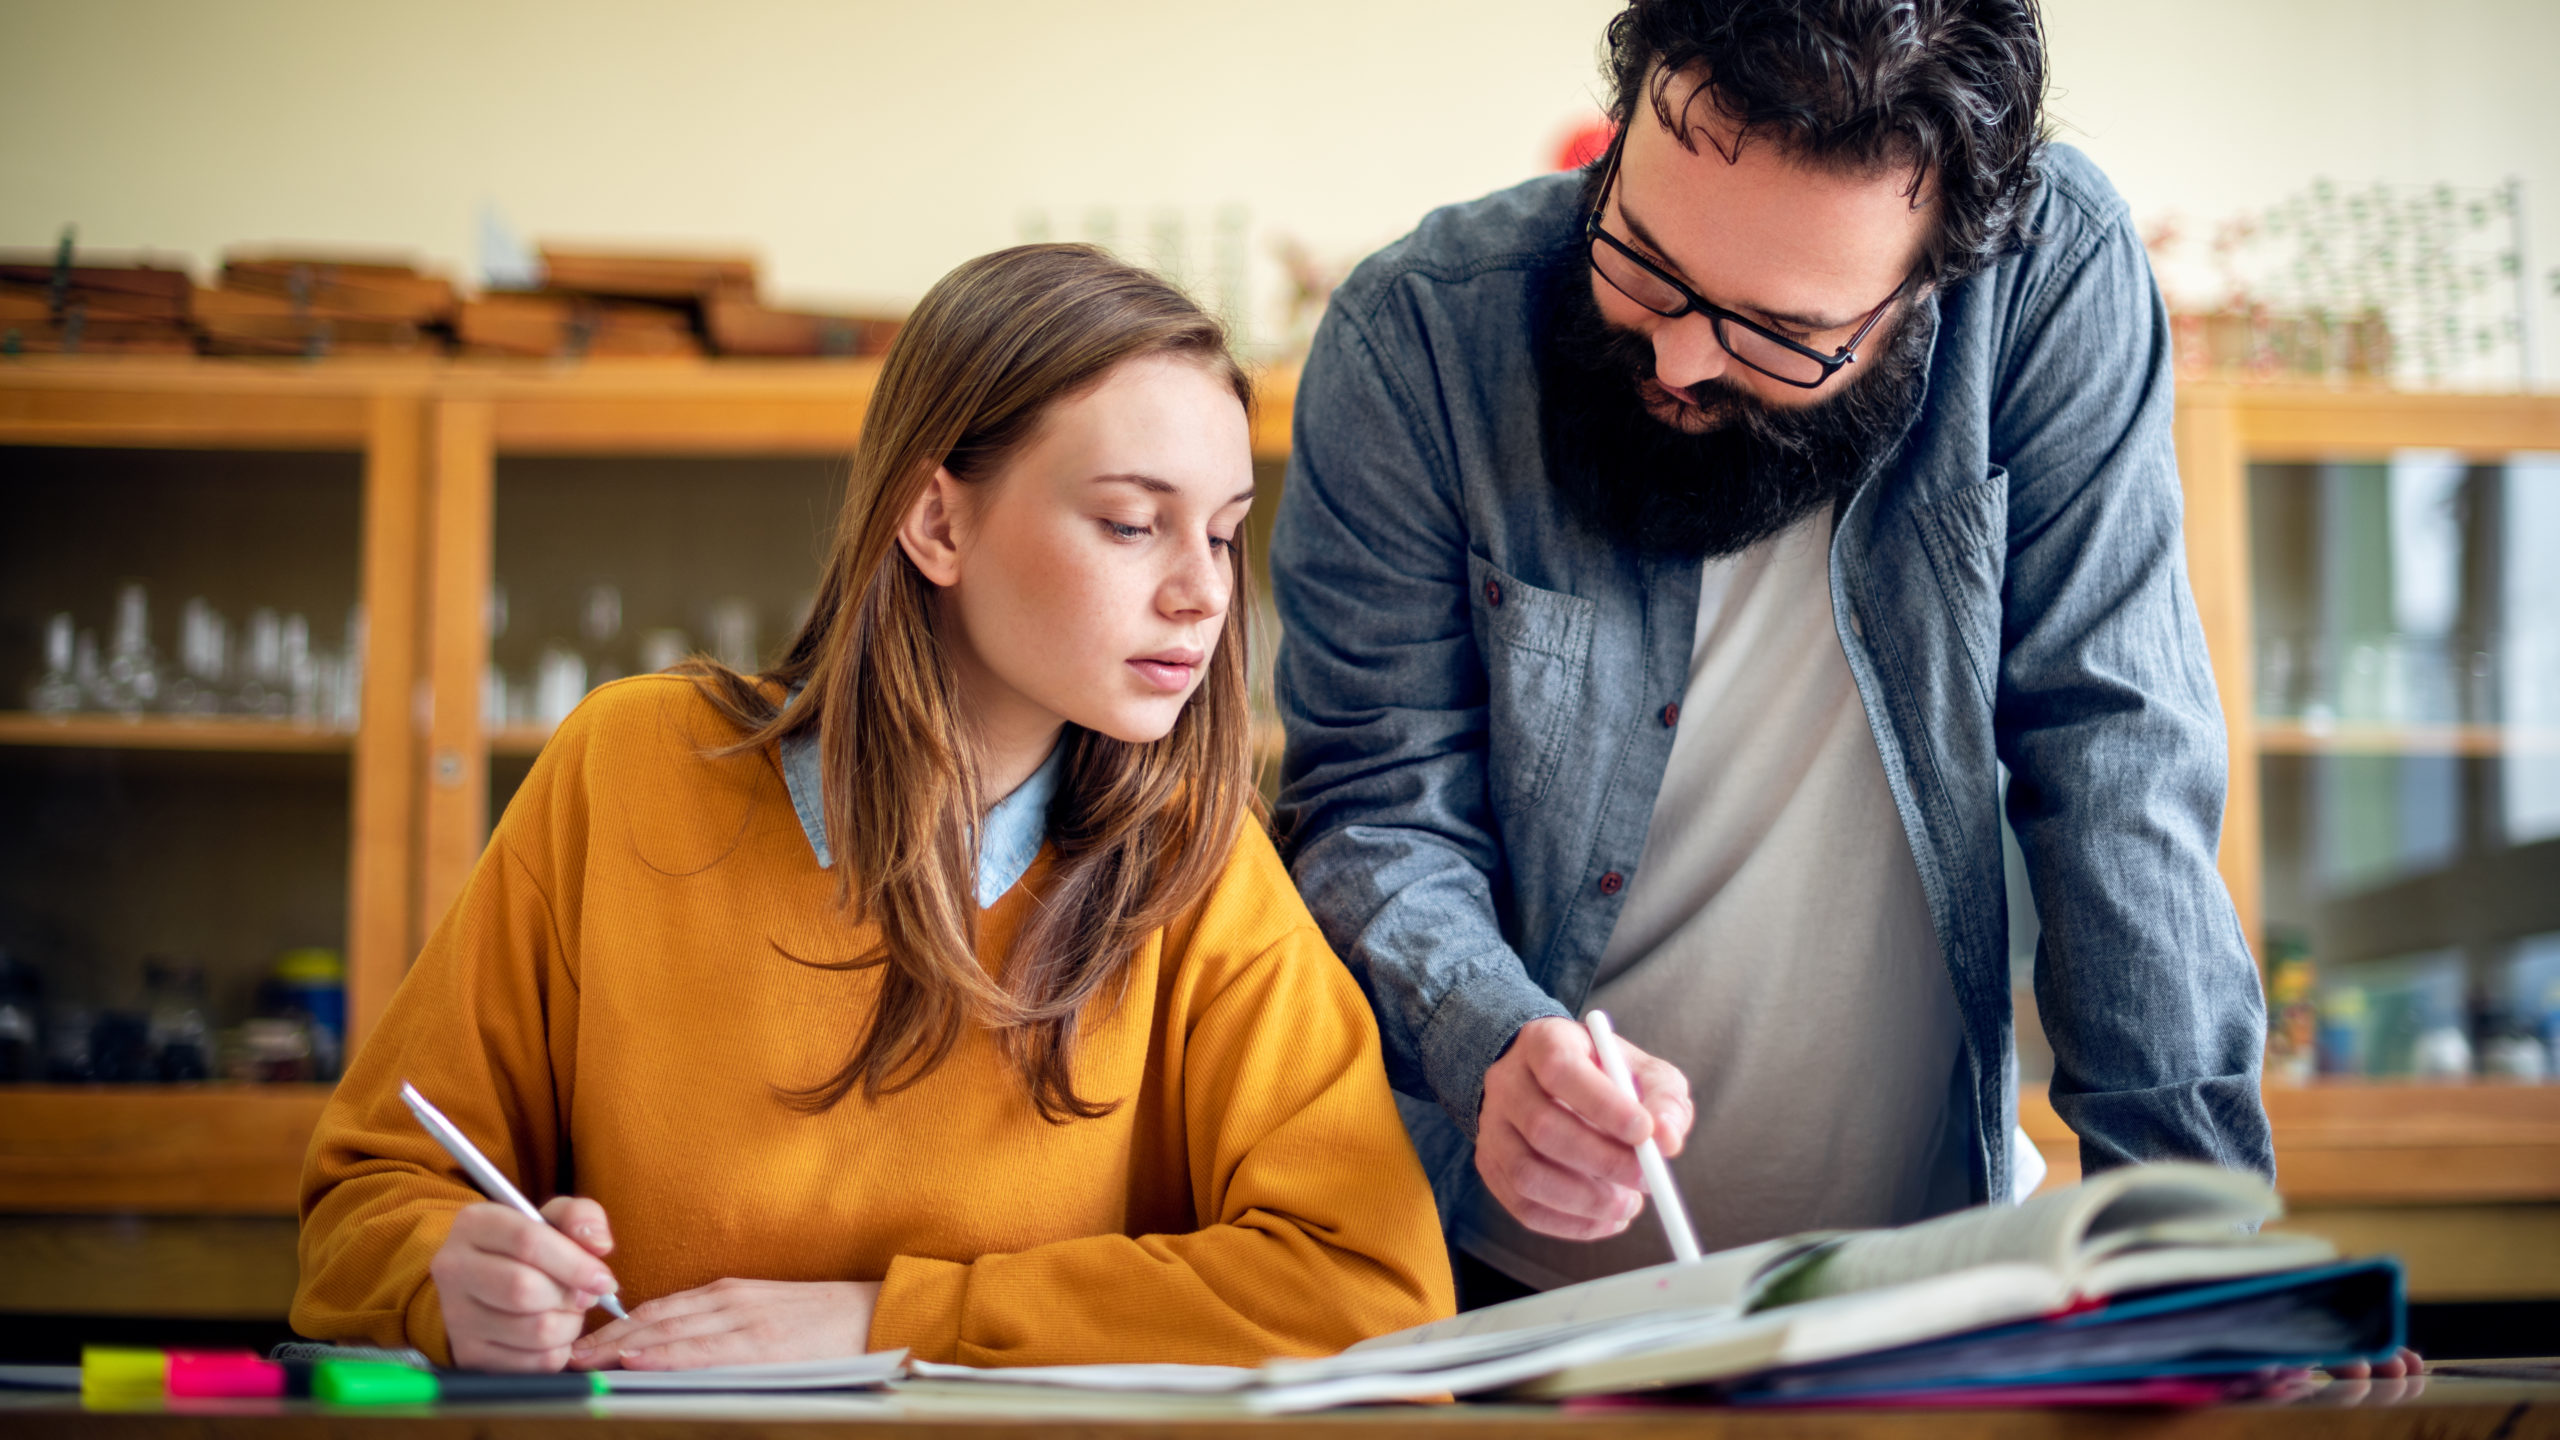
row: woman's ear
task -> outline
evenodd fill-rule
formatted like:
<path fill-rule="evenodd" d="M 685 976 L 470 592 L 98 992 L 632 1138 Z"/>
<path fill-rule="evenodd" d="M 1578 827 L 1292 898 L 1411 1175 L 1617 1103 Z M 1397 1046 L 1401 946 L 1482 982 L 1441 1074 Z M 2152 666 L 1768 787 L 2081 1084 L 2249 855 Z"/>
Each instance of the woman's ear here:
<path fill-rule="evenodd" d="M 948 588 L 961 578 L 956 515 L 962 485 L 945 467 L 937 467 L 915 500 L 899 530 L 897 540 L 913 564 L 935 586 Z"/>

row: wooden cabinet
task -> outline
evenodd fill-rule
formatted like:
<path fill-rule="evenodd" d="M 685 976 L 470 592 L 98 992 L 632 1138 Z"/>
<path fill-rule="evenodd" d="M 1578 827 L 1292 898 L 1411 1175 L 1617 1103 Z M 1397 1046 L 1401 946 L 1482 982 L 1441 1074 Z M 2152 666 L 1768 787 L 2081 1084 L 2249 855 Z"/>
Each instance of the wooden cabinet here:
<path fill-rule="evenodd" d="M 188 592 L 213 595 L 236 616 L 257 604 L 311 611 L 311 630 L 333 636 L 351 601 L 364 607 L 359 719 L 351 725 L 279 718 L 0 714 L 0 884 L 18 924 L 52 953 L 29 955 L 57 995 L 128 1004 L 133 966 L 151 949 L 205 966 L 217 1008 L 235 1008 L 278 947 L 324 945 L 346 956 L 349 1042 L 358 1044 L 405 968 L 412 929 L 417 559 L 426 378 L 414 370 L 240 367 L 141 361 L 16 362 L 0 370 L 0 629 L 7 640 L 7 705 L 17 705 L 40 660 L 31 642 L 46 610 L 77 608 L 94 625 L 108 588 L 133 575 L 153 581 L 157 643 L 167 646 L 167 617 Z M 321 1086 L 244 1087 L 221 1085 L 0 1088 L 0 1212 L 271 1213 L 290 1210 L 301 1145 L 325 1092 Z"/>
<path fill-rule="evenodd" d="M 111 471 L 120 457 L 222 455 L 201 480 L 334 459 L 351 491 L 344 536 L 329 556 L 370 615 L 360 724 L 344 732 L 266 723 L 0 715 L 0 772 L 36 753 L 98 756 L 181 788 L 218 776 L 237 793 L 291 795 L 338 816 L 332 850 L 349 966 L 350 1043 L 361 1044 L 423 937 L 458 891 L 547 729 L 489 701 L 491 664 L 517 686 L 538 646 L 572 630 L 584 588 L 616 584 L 627 630 L 680 628 L 703 644 L 703 606 L 728 594 L 752 600 L 767 654 L 795 618 L 789 602 L 813 579 L 877 362 L 287 363 L 17 359 L 0 367 L 1 527 L 25 456 L 75 454 Z M 2248 465 L 2424 447 L 2489 457 L 2560 448 L 2560 400 L 2195 388 L 2183 395 L 2177 433 L 2187 492 L 2190 572 L 2225 703 L 2234 755 L 2222 869 L 2253 938 L 2265 912 L 2261 756 L 2407 739 L 2265 722 L 2253 711 Z M 0 1088 L 0 1212 L 284 1217 L 320 1091 L 216 1086 Z M 2281 1156 L 2298 1203 L 2560 1206 L 2560 1087 L 2380 1086 L 2270 1094 Z M 1266 540 L 1285 464 L 1294 377 L 1267 379 L 1254 437 L 1261 488 L 1252 534 Z M 742 574 L 733 558 L 669 578 L 668 546 L 717 531 L 740 554 L 781 547 L 771 575 Z M 2075 1151 L 2038 1095 L 2027 1104 L 2029 1129 L 2057 1162 Z M 2419 741 L 2491 749 L 2513 738 L 2475 729 Z M 508 592 L 506 632 L 494 634 L 493 580 Z M 44 535 L 46 546 L 91 547 L 87 535 Z M 639 668 L 629 634 L 612 663 Z"/>

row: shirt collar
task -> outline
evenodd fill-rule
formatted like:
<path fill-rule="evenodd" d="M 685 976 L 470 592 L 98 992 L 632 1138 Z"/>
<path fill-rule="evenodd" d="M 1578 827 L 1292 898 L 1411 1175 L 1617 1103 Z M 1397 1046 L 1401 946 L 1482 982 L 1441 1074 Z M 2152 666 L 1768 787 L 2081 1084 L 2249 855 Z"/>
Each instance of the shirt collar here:
<path fill-rule="evenodd" d="M 981 910 L 992 906 L 1026 874 L 1046 836 L 1049 810 L 1063 769 L 1064 745 L 1060 742 L 1029 778 L 987 812 L 980 840 L 976 890 Z M 781 763 L 791 803 L 821 868 L 832 868 L 832 856 L 825 832 L 821 757 L 814 728 L 784 737 L 779 743 Z"/>

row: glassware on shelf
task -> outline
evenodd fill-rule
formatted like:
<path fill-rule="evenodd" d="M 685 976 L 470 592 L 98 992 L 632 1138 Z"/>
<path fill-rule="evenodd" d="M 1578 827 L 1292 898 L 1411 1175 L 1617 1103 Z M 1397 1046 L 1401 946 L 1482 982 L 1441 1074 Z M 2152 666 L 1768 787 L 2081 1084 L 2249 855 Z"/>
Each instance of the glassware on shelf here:
<path fill-rule="evenodd" d="M 90 1030 L 89 1049 L 92 1080 L 109 1084 L 138 1084 L 153 1080 L 155 1072 L 149 1040 L 148 1016 L 141 1013 L 113 1009 L 99 1012 Z"/>
<path fill-rule="evenodd" d="M 178 674 L 170 683 L 166 708 L 172 713 L 195 716 L 215 716 L 223 710 L 228 650 L 228 624 L 201 596 L 189 599 L 181 612 Z"/>
<path fill-rule="evenodd" d="M 148 636 L 147 588 L 138 583 L 128 583 L 119 590 L 113 639 L 105 656 L 98 694 L 102 708 L 130 717 L 154 708 L 159 699 L 162 679 L 159 663 Z"/>
<path fill-rule="evenodd" d="M 265 1008 L 307 1020 L 313 1079 L 336 1079 L 343 1048 L 345 1025 L 345 964 L 339 952 L 325 947 L 304 947 L 284 951 L 278 958 L 263 989 Z"/>
<path fill-rule="evenodd" d="M 575 649 L 556 641 L 545 646 L 538 659 L 531 699 L 532 718 L 545 725 L 557 726 L 574 709 L 588 691 L 586 661 Z"/>
<path fill-rule="evenodd" d="M 666 671 L 683 661 L 692 649 L 690 637 L 682 629 L 663 628 L 644 631 L 637 641 L 641 673 L 658 673 Z"/>
<path fill-rule="evenodd" d="M 283 621 L 273 610 L 262 607 L 253 611 L 249 620 L 231 708 L 239 714 L 280 719 L 290 711 L 290 697 L 285 668 Z"/>
<path fill-rule="evenodd" d="M 73 617 L 67 613 L 57 613 L 47 620 L 44 643 L 45 672 L 28 692 L 29 709 L 40 713 L 65 715 L 81 709 L 85 696 L 75 673 L 75 627 Z"/>
<path fill-rule="evenodd" d="M 143 962 L 148 1012 L 146 1038 L 151 1078 L 167 1084 L 210 1079 L 214 1057 L 212 1033 L 205 1016 L 205 975 L 201 965 L 153 957 Z"/>
<path fill-rule="evenodd" d="M 44 1028 L 45 1044 L 44 1078 L 50 1083 L 86 1083 L 96 1078 L 91 1046 L 96 1017 L 88 1007 L 70 1003 L 61 1003 L 49 1008 Z"/>
<path fill-rule="evenodd" d="M 586 654 L 592 657 L 588 669 L 588 682 L 591 688 L 619 677 L 615 644 L 621 633 L 623 621 L 623 604 L 619 588 L 609 582 L 590 586 L 582 599 L 580 625 L 581 635 L 587 643 Z"/>
<path fill-rule="evenodd" d="M 225 1036 L 223 1071 L 226 1079 L 252 1083 L 300 1083 L 315 1079 L 311 1025 L 305 1016 L 251 1018 Z"/>
<path fill-rule="evenodd" d="M 333 708 L 333 723 L 340 728 L 352 730 L 360 724 L 363 682 L 369 641 L 369 624 L 365 606 L 360 602 L 348 608 L 343 644 L 336 671 L 337 687 Z"/>
<path fill-rule="evenodd" d="M 752 602 L 741 597 L 723 597 L 708 606 L 708 628 L 711 654 L 719 663 L 743 674 L 755 672 L 758 667 L 757 616 Z"/>
<path fill-rule="evenodd" d="M 2270 936 L 2268 946 L 2268 1011 L 2269 1033 L 2264 1075 L 2272 1083 L 2309 1084 L 2318 1072 L 2320 1017 L 2314 1001 L 2316 973 L 2306 936 L 2287 928 Z"/>
<path fill-rule="evenodd" d="M 0 1083 L 25 1083 L 41 1080 L 45 1072 L 37 1019 L 41 1006 L 42 980 L 33 968 L 0 947 Z"/>

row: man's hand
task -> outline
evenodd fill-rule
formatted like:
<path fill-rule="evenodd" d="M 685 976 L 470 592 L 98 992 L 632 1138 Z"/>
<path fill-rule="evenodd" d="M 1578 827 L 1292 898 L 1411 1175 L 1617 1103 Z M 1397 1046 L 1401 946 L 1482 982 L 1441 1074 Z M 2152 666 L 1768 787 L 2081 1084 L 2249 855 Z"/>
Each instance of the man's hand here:
<path fill-rule="evenodd" d="M 559 1371 L 569 1361 L 571 1345 L 600 1296 L 613 1293 L 618 1284 L 600 1260 L 613 1246 L 604 1209 L 593 1200 L 558 1196 L 541 1209 L 559 1228 L 538 1224 L 506 1206 L 481 1202 L 463 1208 L 428 1268 L 438 1291 L 454 1364 L 463 1368 L 496 1371 Z"/>
<path fill-rule="evenodd" d="M 1651 1135 L 1667 1157 L 1678 1154 L 1695 1116 L 1686 1079 L 1676 1068 L 1619 1039 L 1643 1103 L 1626 1100 L 1600 1067 L 1587 1029 L 1572 1021 L 1548 1016 L 1523 1026 L 1508 1051 L 1487 1071 L 1476 1148 L 1476 1168 L 1495 1197 L 1520 1223 L 1539 1233 L 1579 1240 L 1603 1239 L 1624 1229 L 1643 1208 L 1642 1179 L 1634 1146 Z"/>
<path fill-rule="evenodd" d="M 879 1282 L 779 1282 L 731 1278 L 647 1302 L 577 1343 L 570 1362 L 579 1369 L 677 1370 L 711 1366 L 845 1357 L 865 1353 L 880 1288 Z"/>

